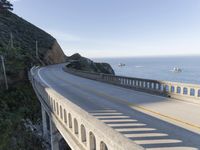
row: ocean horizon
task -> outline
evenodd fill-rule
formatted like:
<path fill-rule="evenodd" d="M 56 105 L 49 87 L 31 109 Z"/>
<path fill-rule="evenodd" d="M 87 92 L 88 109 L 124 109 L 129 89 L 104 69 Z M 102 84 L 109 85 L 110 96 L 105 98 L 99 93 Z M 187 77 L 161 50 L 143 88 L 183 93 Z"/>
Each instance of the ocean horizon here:
<path fill-rule="evenodd" d="M 92 60 L 96 61 L 97 62 L 105 62 L 110 64 L 114 70 L 116 75 L 120 75 L 124 76 L 141 78 L 150 79 L 161 80 L 177 82 L 188 83 L 196 84 L 200 84 L 200 56 L 164 56 L 158 57 L 160 56 L 157 56 L 153 57 L 131 57 L 103 58 L 93 58 Z M 179 72 L 175 72 L 172 70 L 176 67 L 179 68 L 183 71 Z M 119 67 L 120 62 L 121 63 L 126 65 L 122 67 Z"/>

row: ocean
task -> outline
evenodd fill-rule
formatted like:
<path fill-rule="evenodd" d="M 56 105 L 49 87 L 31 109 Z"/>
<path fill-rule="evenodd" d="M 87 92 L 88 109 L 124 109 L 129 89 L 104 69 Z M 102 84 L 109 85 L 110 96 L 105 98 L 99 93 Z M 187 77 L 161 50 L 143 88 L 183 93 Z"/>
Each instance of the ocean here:
<path fill-rule="evenodd" d="M 200 84 L 200 56 L 191 56 L 185 57 L 187 56 L 181 57 L 141 57 L 119 58 L 97 58 L 91 59 L 97 62 L 106 62 L 110 64 L 113 68 L 116 74 L 116 75 L 120 75 L 124 76 L 151 79 L 170 81 L 187 83 Z M 172 71 L 174 67 L 178 67 L 183 71 L 181 72 L 174 72 Z M 124 65 L 126 66 L 122 67 L 117 66 L 121 63 L 126 64 Z"/>

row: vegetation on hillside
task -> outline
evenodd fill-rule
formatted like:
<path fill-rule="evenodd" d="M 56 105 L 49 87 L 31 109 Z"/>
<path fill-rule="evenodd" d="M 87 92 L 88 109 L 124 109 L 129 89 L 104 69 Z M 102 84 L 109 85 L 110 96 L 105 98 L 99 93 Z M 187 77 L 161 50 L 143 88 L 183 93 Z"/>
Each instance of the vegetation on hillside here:
<path fill-rule="evenodd" d="M 46 52 L 50 49 L 53 44 L 55 40 L 54 38 L 45 32 L 26 21 L 14 14 L 7 10 L 11 10 L 4 5 L 2 10 L 2 3 L 0 3 L 0 54 L 5 58 L 6 73 L 8 80 L 9 89 L 5 91 L 5 82 L 3 76 L 3 71 L 1 62 L 0 64 L 0 140 L 0 150 L 40 150 L 44 149 L 44 143 L 42 140 L 41 135 L 26 126 L 28 123 L 31 126 L 40 125 L 41 119 L 41 111 L 40 105 L 29 82 L 27 77 L 27 73 L 31 66 L 40 64 Z M 38 39 L 39 50 L 39 54 L 40 60 L 36 58 L 35 49 L 35 43 Z"/>
<path fill-rule="evenodd" d="M 5 0 L 0 0 L 0 12 L 6 10 L 13 10 L 13 6 L 9 1 Z"/>
<path fill-rule="evenodd" d="M 4 82 L 2 66 L 0 66 L 0 79 L 2 79 L 0 83 L 0 134 L 0 150 L 8 150 L 12 149 L 19 150 L 17 149 L 24 150 L 33 150 L 35 149 L 40 150 L 44 149 L 42 142 L 41 137 L 37 136 L 36 132 L 31 131 L 31 130 L 26 128 L 25 124 L 26 120 L 30 120 L 34 124 L 40 124 L 41 120 L 41 116 L 40 105 L 28 80 L 27 75 L 28 70 L 33 62 L 34 63 L 37 64 L 37 62 L 31 61 L 31 57 L 28 52 L 20 48 L 10 48 L 6 49 L 4 48 L 0 48 L 0 55 L 3 55 L 5 59 L 6 73 L 9 82 L 9 89 L 5 91 L 5 82 Z"/>
<path fill-rule="evenodd" d="M 43 60 L 44 57 L 48 50 L 51 49 L 52 45 L 54 44 L 55 40 L 52 36 L 35 26 L 23 19 L 9 11 L 3 11 L 7 13 L 0 13 L 0 48 L 8 49 L 8 45 L 15 48 L 19 48 L 29 55 L 30 63 L 36 60 L 35 56 L 36 54 L 35 48 L 36 46 L 36 40 L 38 43 L 38 51 L 40 59 Z"/>
<path fill-rule="evenodd" d="M 0 140 L 0 150 L 41 150 L 45 148 L 42 144 L 41 138 L 36 135 L 32 130 L 26 128 L 25 123 L 27 119 L 32 121 L 34 125 L 35 124 L 38 124 L 41 120 L 40 105 L 32 89 L 30 84 L 28 82 L 25 82 L 21 83 L 17 83 L 17 84 L 10 87 L 9 90 L 1 90 L 0 93 Z"/>

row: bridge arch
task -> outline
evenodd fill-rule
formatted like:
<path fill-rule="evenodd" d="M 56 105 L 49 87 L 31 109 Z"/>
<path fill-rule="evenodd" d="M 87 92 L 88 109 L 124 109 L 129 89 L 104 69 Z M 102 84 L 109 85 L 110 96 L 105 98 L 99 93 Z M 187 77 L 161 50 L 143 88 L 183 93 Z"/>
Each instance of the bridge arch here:
<path fill-rule="evenodd" d="M 74 119 L 74 133 L 78 135 L 78 123 L 75 117 Z"/>
<path fill-rule="evenodd" d="M 102 141 L 101 140 L 100 146 L 100 150 L 108 150 L 107 145 Z"/>
<path fill-rule="evenodd" d="M 56 105 L 55 107 L 56 103 L 55 105 L 55 100 L 53 100 L 53 110 L 56 111 Z"/>
<path fill-rule="evenodd" d="M 171 88 L 167 85 L 165 85 L 165 88 L 166 92 L 169 92 L 169 88 Z"/>
<path fill-rule="evenodd" d="M 86 130 L 83 124 L 81 126 L 81 141 L 86 143 L 87 139 L 86 141 Z"/>
<path fill-rule="evenodd" d="M 66 125 L 67 123 L 67 114 L 65 108 L 64 110 L 64 121 Z"/>
<path fill-rule="evenodd" d="M 175 91 L 175 87 L 173 86 L 171 86 L 171 92 L 174 93 Z"/>
<path fill-rule="evenodd" d="M 57 115 L 59 115 L 59 109 L 58 102 L 56 102 L 56 105 Z"/>
<path fill-rule="evenodd" d="M 62 120 L 63 118 L 62 106 L 60 104 L 60 116 Z"/>
<path fill-rule="evenodd" d="M 186 94 L 184 95 L 188 94 L 188 88 L 184 87 L 183 90 L 183 94 Z"/>
<path fill-rule="evenodd" d="M 68 115 L 69 124 L 69 128 L 72 128 L 72 118 L 70 112 Z"/>
<path fill-rule="evenodd" d="M 195 90 L 196 89 L 192 88 L 190 90 L 190 96 L 195 96 Z"/>
<path fill-rule="evenodd" d="M 181 91 L 181 87 L 177 87 L 177 93 L 179 93 L 180 95 Z"/>
<path fill-rule="evenodd" d="M 90 139 L 89 137 L 90 141 L 89 142 L 90 144 L 90 150 L 96 150 L 96 139 L 93 133 L 91 131 L 89 134 Z"/>

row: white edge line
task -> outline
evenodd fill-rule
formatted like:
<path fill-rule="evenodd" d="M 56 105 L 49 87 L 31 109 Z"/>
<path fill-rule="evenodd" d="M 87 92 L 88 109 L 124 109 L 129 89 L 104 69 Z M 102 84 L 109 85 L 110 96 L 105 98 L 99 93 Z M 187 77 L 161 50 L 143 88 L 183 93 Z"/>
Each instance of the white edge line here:
<path fill-rule="evenodd" d="M 44 83 L 49 87 L 53 89 L 52 86 L 45 81 L 44 78 L 43 79 L 40 73 L 40 71 L 44 69 L 45 68 L 40 68 L 38 71 L 38 75 L 39 77 L 42 81 Z"/>

